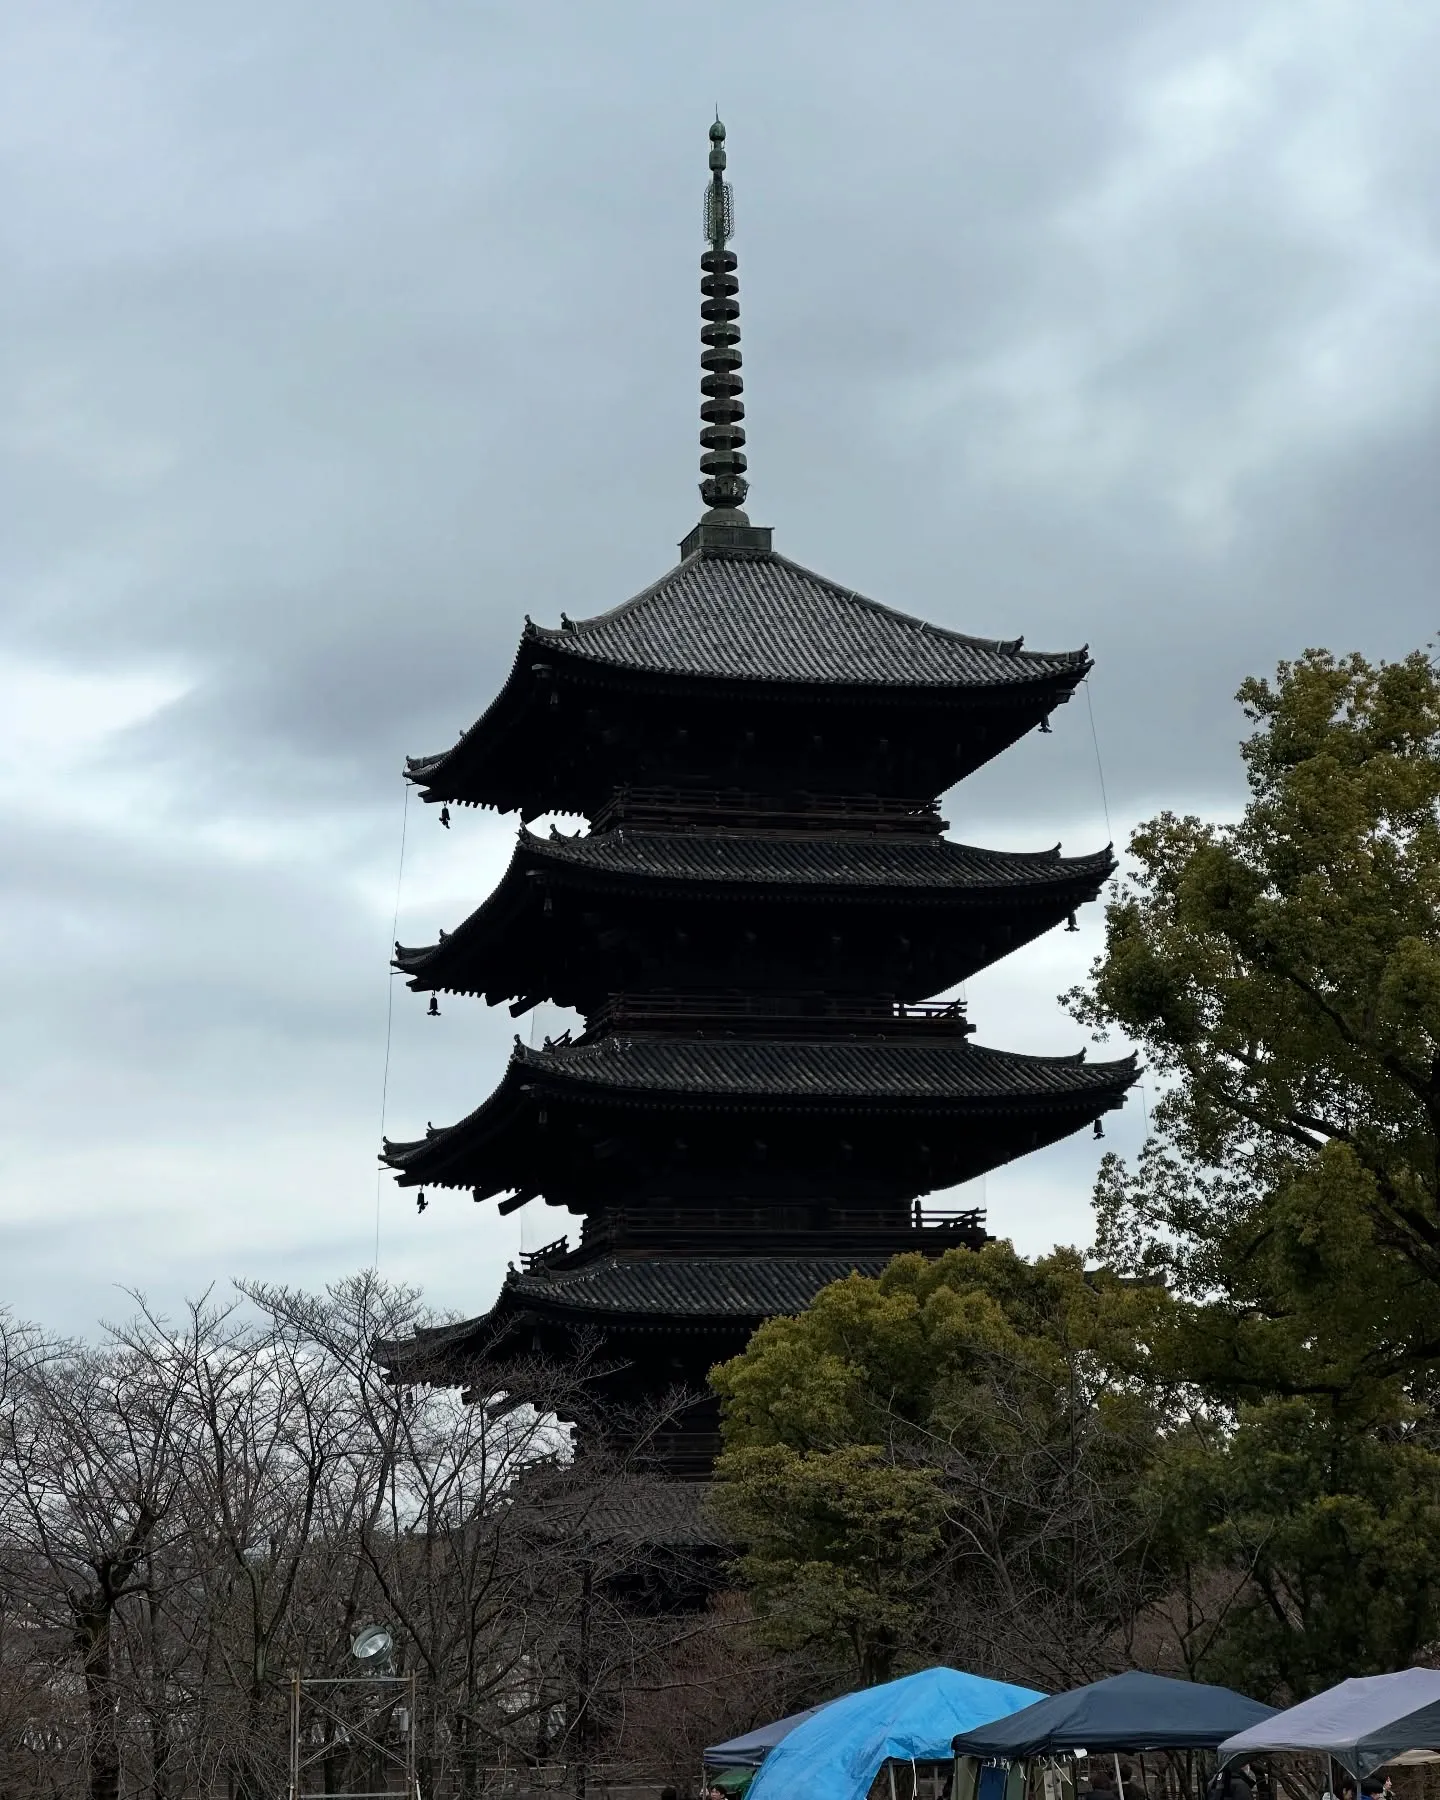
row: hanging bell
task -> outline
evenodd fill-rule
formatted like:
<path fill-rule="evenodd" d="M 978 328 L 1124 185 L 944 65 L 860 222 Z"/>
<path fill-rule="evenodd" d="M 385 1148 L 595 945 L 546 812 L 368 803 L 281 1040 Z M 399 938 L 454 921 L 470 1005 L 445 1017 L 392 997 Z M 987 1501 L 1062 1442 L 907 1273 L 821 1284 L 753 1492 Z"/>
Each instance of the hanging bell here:
<path fill-rule="evenodd" d="M 417 1195 L 417 1214 L 422 1214 L 427 1209 L 428 1203 L 424 1190 L 420 1190 Z"/>
<path fill-rule="evenodd" d="M 1078 926 L 1075 915 L 1072 911 L 1067 917 L 1065 929 L 1067 933 L 1073 933 L 1078 932 Z"/>
<path fill-rule="evenodd" d="M 1041 719 L 1039 727 L 1040 732 L 1044 734 L 1051 734 L 1052 730 L 1048 717 Z"/>
<path fill-rule="evenodd" d="M 448 804 L 444 804 L 441 808 L 439 816 L 439 822 L 445 829 L 450 829 L 451 825 L 451 821 L 450 810 Z"/>
<path fill-rule="evenodd" d="M 1103 1121 L 1098 1118 L 1094 1122 L 1093 1135 L 1096 1140 L 1103 1140 L 1105 1136 Z"/>
<path fill-rule="evenodd" d="M 428 1017 L 436 1017 L 440 1016 L 440 1011 L 438 998 L 438 994 L 432 993 L 429 1003 L 428 1012 Z"/>

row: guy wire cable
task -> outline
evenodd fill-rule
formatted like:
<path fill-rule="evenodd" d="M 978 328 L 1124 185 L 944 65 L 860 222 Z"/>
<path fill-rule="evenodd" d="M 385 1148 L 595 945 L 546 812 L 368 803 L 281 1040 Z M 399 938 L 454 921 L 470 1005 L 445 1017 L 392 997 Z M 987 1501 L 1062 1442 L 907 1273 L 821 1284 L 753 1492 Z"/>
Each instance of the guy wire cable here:
<path fill-rule="evenodd" d="M 400 971 L 390 968 L 387 995 L 387 1016 L 380 1121 L 380 1137 L 383 1146 L 387 1104 L 393 1021 L 394 978 Z M 398 925 L 408 823 L 408 805 L 410 785 L 407 779 L 404 783 L 404 797 L 402 807 L 402 823 L 391 939 L 392 948 L 398 936 Z M 377 1167 L 376 1186 L 374 1266 L 378 1274 L 381 1218 L 381 1187 L 384 1170 Z"/>
<path fill-rule="evenodd" d="M 1113 846 L 1113 829 L 1111 825 L 1103 766 L 1098 740 L 1089 675 L 1082 682 L 1086 692 L 1087 706 L 1097 767 L 1102 804 L 1108 836 Z"/>

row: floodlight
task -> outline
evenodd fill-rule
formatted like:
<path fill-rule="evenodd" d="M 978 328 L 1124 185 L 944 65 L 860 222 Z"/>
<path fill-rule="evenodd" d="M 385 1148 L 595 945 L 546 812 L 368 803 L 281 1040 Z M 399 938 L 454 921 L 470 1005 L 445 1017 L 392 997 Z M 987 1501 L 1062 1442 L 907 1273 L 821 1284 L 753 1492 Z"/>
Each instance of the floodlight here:
<path fill-rule="evenodd" d="M 352 1641 L 352 1656 L 364 1667 L 371 1670 L 381 1668 L 387 1663 L 394 1644 L 392 1634 L 382 1626 L 368 1625 L 361 1628 Z"/>

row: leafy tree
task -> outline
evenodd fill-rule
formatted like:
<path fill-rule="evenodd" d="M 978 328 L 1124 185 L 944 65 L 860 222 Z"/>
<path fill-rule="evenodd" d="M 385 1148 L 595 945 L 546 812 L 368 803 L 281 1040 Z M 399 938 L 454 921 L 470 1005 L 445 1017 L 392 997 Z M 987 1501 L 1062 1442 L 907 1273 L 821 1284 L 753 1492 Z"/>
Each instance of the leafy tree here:
<path fill-rule="evenodd" d="M 776 1642 L 847 1649 L 860 1680 L 880 1679 L 893 1670 L 899 1644 L 1057 1685 L 1124 1657 L 1118 1645 L 1163 1576 L 1151 1553 L 1154 1522 L 1142 1478 L 1158 1446 L 1158 1404 L 1133 1376 L 1170 1304 L 1162 1290 L 1086 1273 L 1074 1251 L 1028 1263 L 1003 1242 L 934 1260 L 903 1256 L 876 1280 L 853 1276 L 823 1291 L 806 1314 L 763 1325 L 746 1352 L 711 1377 L 723 1400 L 726 1450 L 719 1463 L 719 1504 L 748 1550 L 741 1569 Z"/>
<path fill-rule="evenodd" d="M 1251 798 L 1232 825 L 1161 814 L 1132 837 L 1133 875 L 1108 908 L 1106 947 L 1087 987 L 1069 996 L 1077 1015 L 1102 1032 L 1116 1026 L 1141 1045 L 1164 1090 L 1151 1137 L 1135 1167 L 1107 1157 L 1098 1185 L 1099 1251 L 1118 1269 L 1163 1275 L 1183 1301 L 1153 1346 L 1157 1369 L 1190 1382 L 1200 1398 L 1188 1429 L 1173 1434 L 1153 1476 L 1169 1528 L 1227 1581 L 1203 1632 L 1206 1666 L 1261 1694 L 1305 1694 L 1343 1675 L 1404 1665 L 1440 1633 L 1440 1469 L 1434 1417 L 1440 1307 L 1440 670 L 1420 652 L 1390 664 L 1314 651 L 1239 690 L 1254 732 L 1242 748 Z"/>
<path fill-rule="evenodd" d="M 896 1467 L 876 1445 L 841 1445 L 827 1452 L 801 1452 L 784 1443 L 736 1449 L 728 1463 L 725 1510 L 743 1533 L 748 1549 L 740 1560 L 742 1577 L 769 1624 L 768 1640 L 778 1648 L 803 1651 L 815 1644 L 848 1646 L 859 1681 L 865 1686 L 889 1678 L 900 1643 L 912 1626 L 941 1540 L 944 1504 L 932 1469 Z"/>
<path fill-rule="evenodd" d="M 1361 1430 L 1327 1404 L 1297 1397 L 1241 1406 L 1235 1419 L 1211 1418 L 1172 1439 L 1150 1478 L 1182 1578 L 1192 1584 L 1210 1572 L 1206 1602 L 1190 1620 L 1191 1671 L 1278 1699 L 1314 1693 L 1348 1676 L 1411 1666 L 1434 1647 L 1440 1586 L 1440 1458 L 1411 1435 Z"/>
<path fill-rule="evenodd" d="M 1434 1366 L 1440 1349 L 1440 905 L 1440 671 L 1421 653 L 1380 665 L 1312 650 L 1269 681 L 1247 680 L 1238 696 L 1258 728 L 1242 749 L 1252 798 L 1237 824 L 1217 825 L 1164 813 L 1133 834 L 1134 875 L 1108 909 L 1106 947 L 1087 988 L 1069 995 L 1078 1016 L 1103 1031 L 1115 1025 L 1140 1044 L 1166 1091 L 1154 1114 L 1156 1133 L 1135 1171 L 1107 1158 L 1099 1190 L 1101 1247 L 1118 1266 L 1164 1272 L 1182 1293 L 1222 1298 L 1205 1319 L 1209 1338 L 1186 1347 L 1239 1390 L 1327 1393 L 1362 1409 L 1376 1400 L 1371 1384 Z"/>

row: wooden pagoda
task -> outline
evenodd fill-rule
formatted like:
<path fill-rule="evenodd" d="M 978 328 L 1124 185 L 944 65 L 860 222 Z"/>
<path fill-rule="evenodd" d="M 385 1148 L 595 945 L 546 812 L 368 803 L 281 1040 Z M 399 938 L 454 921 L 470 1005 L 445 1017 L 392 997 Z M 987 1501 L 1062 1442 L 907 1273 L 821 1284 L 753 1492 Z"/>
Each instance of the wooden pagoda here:
<path fill-rule="evenodd" d="M 706 249 L 702 257 L 702 495 L 707 509 L 668 574 L 613 611 L 549 628 L 526 621 L 512 672 L 490 707 L 449 752 L 410 761 L 406 773 L 429 803 L 517 811 L 523 822 L 511 865 L 495 892 L 454 930 L 427 947 L 395 947 L 413 989 L 477 996 L 521 1014 L 546 998 L 580 1013 L 584 1031 L 533 1050 L 517 1042 L 498 1088 L 463 1120 L 382 1151 L 402 1186 L 467 1189 L 507 1212 L 539 1199 L 580 1219 L 510 1274 L 489 1314 L 414 1344 L 432 1379 L 473 1355 L 567 1358 L 580 1340 L 605 1344 L 598 1428 L 666 1390 L 696 1397 L 654 1448 L 662 1474 L 703 1477 L 719 1442 L 705 1375 L 769 1316 L 802 1309 L 822 1286 L 854 1270 L 877 1273 L 893 1255 L 983 1242 L 980 1214 L 927 1208 L 926 1198 L 1093 1124 L 1123 1101 L 1135 1064 L 1019 1055 L 975 1044 L 962 1005 L 931 999 L 1071 916 L 1096 896 L 1115 866 L 1109 848 L 1080 858 L 989 851 L 949 840 L 936 797 L 1037 726 L 1072 695 L 1091 665 L 1085 649 L 1050 654 L 945 630 L 892 610 L 788 560 L 747 516 L 736 267 L 723 126 L 711 127 Z M 547 812 L 582 816 L 586 830 L 532 834 L 525 825 Z"/>

